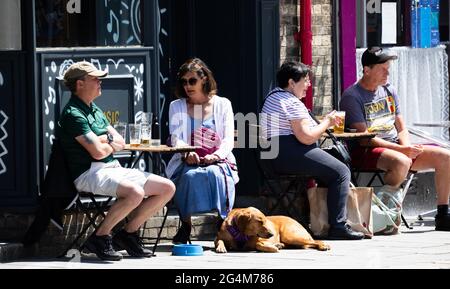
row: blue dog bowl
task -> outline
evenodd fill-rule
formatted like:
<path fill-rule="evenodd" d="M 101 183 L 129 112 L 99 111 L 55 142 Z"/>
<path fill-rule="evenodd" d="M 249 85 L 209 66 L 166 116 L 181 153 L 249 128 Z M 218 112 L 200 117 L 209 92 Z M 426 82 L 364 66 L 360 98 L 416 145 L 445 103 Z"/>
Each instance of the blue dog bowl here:
<path fill-rule="evenodd" d="M 203 249 L 201 245 L 189 244 L 176 244 L 178 245 L 174 245 L 172 251 L 172 255 L 177 256 L 202 256 L 203 254 Z"/>

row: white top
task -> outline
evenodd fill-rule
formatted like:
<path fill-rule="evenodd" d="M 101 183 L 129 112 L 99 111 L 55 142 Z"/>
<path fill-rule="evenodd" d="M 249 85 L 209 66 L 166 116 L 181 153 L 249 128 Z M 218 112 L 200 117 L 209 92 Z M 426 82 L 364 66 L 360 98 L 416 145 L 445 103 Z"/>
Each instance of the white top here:
<path fill-rule="evenodd" d="M 213 97 L 213 114 L 217 132 L 222 141 L 218 150 L 213 153 L 216 154 L 222 159 L 226 159 L 231 163 L 236 164 L 236 160 L 231 150 L 234 148 L 234 116 L 231 103 L 228 99 L 215 95 Z M 189 124 L 190 118 L 187 112 L 187 106 L 186 99 L 178 99 L 171 102 L 169 109 L 169 128 L 172 146 L 179 146 L 191 144 L 189 140 L 191 133 L 189 130 Z M 166 173 L 169 178 L 171 177 L 176 169 L 182 162 L 180 153 L 176 153 L 169 162 L 166 169 Z M 237 171 L 232 171 L 232 176 L 235 183 L 239 181 Z"/>

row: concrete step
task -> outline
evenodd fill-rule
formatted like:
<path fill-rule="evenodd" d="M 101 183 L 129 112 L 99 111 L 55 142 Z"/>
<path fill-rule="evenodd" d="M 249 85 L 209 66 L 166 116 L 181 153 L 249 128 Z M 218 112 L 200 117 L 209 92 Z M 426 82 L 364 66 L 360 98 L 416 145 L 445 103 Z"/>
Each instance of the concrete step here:
<path fill-rule="evenodd" d="M 21 243 L 16 242 L 22 239 L 24 232 L 17 233 L 17 238 L 3 238 L 3 244 L 0 240 L 0 262 L 10 262 L 18 259 L 38 256 L 43 257 L 53 257 L 60 256 L 67 247 L 75 238 L 86 223 L 87 217 L 83 214 L 66 214 L 62 219 L 64 226 L 62 230 L 51 223 L 47 229 L 41 237 L 39 242 L 27 248 L 23 248 Z M 217 213 L 206 213 L 204 214 L 196 215 L 192 217 L 193 228 L 191 234 L 191 240 L 213 240 L 216 234 Z M 179 219 L 177 211 L 171 208 L 167 219 L 161 233 L 161 242 L 170 242 L 178 230 L 179 224 Z M 164 208 L 146 222 L 142 229 L 142 236 L 152 238 L 156 238 L 163 221 L 167 208 Z M 92 233 L 94 228 L 90 228 L 82 237 L 79 244 Z M 27 228 L 31 222 L 27 219 L 23 220 L 23 215 L 19 221 L 27 222 L 27 225 L 22 227 Z M 101 223 L 102 219 L 99 217 L 97 221 Z M 20 226 L 12 226 L 16 228 Z"/>
<path fill-rule="evenodd" d="M 52 224 L 47 231 L 42 237 L 36 248 L 33 248 L 33 251 L 30 250 L 32 256 L 53 257 L 61 255 L 64 250 L 75 238 L 81 228 L 80 224 L 83 224 L 85 216 L 80 214 L 78 217 L 72 216 L 67 216 L 63 221 L 64 227 L 63 232 Z M 217 213 L 207 213 L 193 216 L 192 217 L 193 228 L 191 234 L 191 240 L 213 240 L 216 234 L 216 230 Z M 166 208 L 159 212 L 153 217 L 148 220 L 141 229 L 141 235 L 145 244 L 154 244 L 163 221 Z M 169 213 L 161 233 L 161 243 L 171 242 L 179 227 L 179 217 L 177 211 L 173 209 L 169 209 Z M 93 228 L 90 228 L 80 241 L 79 244 L 93 232 Z M 103 218 L 98 218 L 99 223 Z"/>
<path fill-rule="evenodd" d="M 213 240 L 217 232 L 216 224 L 217 222 L 217 213 L 205 213 L 201 214 L 192 216 L 192 221 L 193 227 L 191 233 L 191 240 Z M 169 210 L 169 214 L 167 218 L 163 229 L 161 233 L 161 242 L 170 242 L 178 230 L 180 223 L 178 213 L 174 210 Z M 151 219 L 146 222 L 142 229 L 143 231 L 143 237 L 152 239 L 157 237 L 158 231 L 161 225 L 163 220 L 163 216 L 159 216 Z"/>

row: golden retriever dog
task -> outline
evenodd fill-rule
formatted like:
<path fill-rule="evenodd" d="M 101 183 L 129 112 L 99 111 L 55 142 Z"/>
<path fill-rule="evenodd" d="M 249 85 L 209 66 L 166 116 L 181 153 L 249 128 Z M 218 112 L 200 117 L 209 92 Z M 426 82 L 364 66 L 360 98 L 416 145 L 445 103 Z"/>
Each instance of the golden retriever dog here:
<path fill-rule="evenodd" d="M 299 248 L 313 248 L 323 251 L 331 249 L 328 245 L 321 241 L 314 240 L 305 228 L 299 223 L 290 217 L 282 216 L 266 216 L 259 210 L 253 207 L 245 208 L 233 209 L 224 221 L 221 226 L 215 240 L 215 249 L 217 253 L 225 253 L 229 250 L 249 251 L 276 252 L 286 247 Z"/>

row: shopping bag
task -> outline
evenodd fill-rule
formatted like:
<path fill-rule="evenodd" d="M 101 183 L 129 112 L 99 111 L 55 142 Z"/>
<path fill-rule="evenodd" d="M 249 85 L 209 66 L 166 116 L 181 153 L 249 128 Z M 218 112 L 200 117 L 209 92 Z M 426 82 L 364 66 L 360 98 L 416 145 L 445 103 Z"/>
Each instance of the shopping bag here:
<path fill-rule="evenodd" d="M 371 208 L 373 191 L 373 187 L 355 187 L 350 187 L 347 202 L 347 222 L 353 230 L 364 233 L 365 238 L 372 238 L 373 234 L 372 223 L 372 212 Z M 326 237 L 328 234 L 329 225 L 328 220 L 327 195 L 328 189 L 320 187 L 310 187 L 307 192 L 310 208 L 310 216 L 311 230 L 316 237 Z"/>
<path fill-rule="evenodd" d="M 378 192 L 380 198 L 374 194 L 372 197 L 372 204 L 373 226 L 373 232 L 378 235 L 378 234 L 389 235 L 398 234 L 401 223 L 402 206 L 400 202 L 392 195 L 388 193 L 384 192 Z M 383 201 L 379 199 L 382 198 Z"/>

